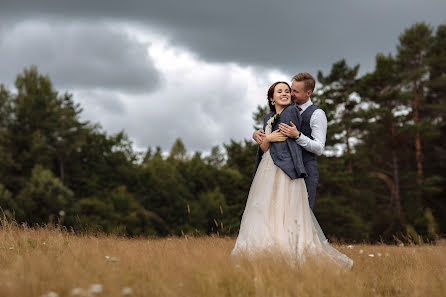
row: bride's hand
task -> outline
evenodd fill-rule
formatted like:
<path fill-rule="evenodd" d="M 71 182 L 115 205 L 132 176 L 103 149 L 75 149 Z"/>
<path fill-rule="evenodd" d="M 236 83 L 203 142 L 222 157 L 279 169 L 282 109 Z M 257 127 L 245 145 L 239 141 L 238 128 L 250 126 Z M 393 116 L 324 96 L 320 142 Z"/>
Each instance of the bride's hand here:
<path fill-rule="evenodd" d="M 276 130 L 266 136 L 267 140 L 270 142 L 281 142 L 286 140 L 287 136 L 286 136 L 281 132 L 278 130 Z"/>
<path fill-rule="evenodd" d="M 255 131 L 253 134 L 253 139 L 260 145 L 261 145 L 265 137 L 265 133 L 263 129 L 262 129 Z"/>

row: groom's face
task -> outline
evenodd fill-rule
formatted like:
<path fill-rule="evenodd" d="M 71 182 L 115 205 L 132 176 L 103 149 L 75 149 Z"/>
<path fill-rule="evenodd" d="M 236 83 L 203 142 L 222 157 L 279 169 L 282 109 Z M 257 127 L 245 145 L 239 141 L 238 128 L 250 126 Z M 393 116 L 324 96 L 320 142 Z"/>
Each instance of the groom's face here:
<path fill-rule="evenodd" d="M 311 90 L 306 91 L 305 89 L 304 82 L 302 81 L 297 81 L 293 80 L 292 82 L 291 89 L 291 97 L 293 102 L 298 104 L 299 105 L 303 104 L 308 101 L 308 99 L 312 93 Z"/>

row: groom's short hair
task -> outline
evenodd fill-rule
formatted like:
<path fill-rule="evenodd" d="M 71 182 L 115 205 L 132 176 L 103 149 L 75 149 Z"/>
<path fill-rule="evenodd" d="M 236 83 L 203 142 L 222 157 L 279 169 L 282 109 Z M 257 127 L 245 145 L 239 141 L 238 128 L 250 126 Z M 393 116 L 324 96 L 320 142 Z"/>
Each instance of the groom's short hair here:
<path fill-rule="evenodd" d="M 297 82 L 303 81 L 304 83 L 305 92 L 306 91 L 311 90 L 313 93 L 315 86 L 315 81 L 314 77 L 310 74 L 305 72 L 306 73 L 300 73 L 295 75 L 292 79 L 292 81 L 299 81 Z"/>

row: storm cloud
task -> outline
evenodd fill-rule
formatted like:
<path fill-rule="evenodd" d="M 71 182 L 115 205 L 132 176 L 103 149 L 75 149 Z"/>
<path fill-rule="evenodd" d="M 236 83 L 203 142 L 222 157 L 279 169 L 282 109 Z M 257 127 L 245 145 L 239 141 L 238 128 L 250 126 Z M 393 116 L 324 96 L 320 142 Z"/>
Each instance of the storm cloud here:
<path fill-rule="evenodd" d="M 64 19 L 113 19 L 139 23 L 167 34 L 174 45 L 183 47 L 199 55 L 201 59 L 212 62 L 235 62 L 244 65 L 261 65 L 267 67 L 276 67 L 291 73 L 304 69 L 313 72 L 319 69 L 326 69 L 335 61 L 344 57 L 353 64 L 362 63 L 367 70 L 372 67 L 375 55 L 379 52 L 386 53 L 394 49 L 399 34 L 407 27 L 416 22 L 424 21 L 435 25 L 446 22 L 446 2 L 435 0 L 355 1 L 349 0 L 327 1 L 293 1 L 289 0 L 271 1 L 238 1 L 234 0 L 222 1 L 203 0 L 181 1 L 167 0 L 161 1 L 70 1 L 44 0 L 38 1 L 2 3 L 2 14 L 24 18 L 36 16 Z"/>
<path fill-rule="evenodd" d="M 16 74 L 26 67 L 37 65 L 39 71 L 50 76 L 58 90 L 72 92 L 75 100 L 84 107 L 83 118 L 98 122 L 109 132 L 126 131 L 139 149 L 160 145 L 166 151 L 177 137 L 181 137 L 189 150 L 209 151 L 211 146 L 235 139 L 251 138 L 253 122 L 251 116 L 257 105 L 265 103 L 265 93 L 269 85 L 276 80 L 289 80 L 297 72 L 309 72 L 315 75 L 319 69 L 326 73 L 337 60 L 345 58 L 350 65 L 361 64 L 360 73 L 373 70 L 376 53 L 394 53 L 400 33 L 416 22 L 425 22 L 433 26 L 446 22 L 446 1 L 434 0 L 357 1 L 349 0 L 327 1 L 294 1 L 290 0 L 268 1 L 225 1 L 203 0 L 181 1 L 114 1 L 69 1 L 44 0 L 40 1 L 0 1 L 0 82 L 12 86 Z"/>
<path fill-rule="evenodd" d="M 38 19 L 34 19 L 9 25 L 1 34 L 0 45 L 0 78 L 3 82 L 13 79 L 12 74 L 17 72 L 30 65 L 37 65 L 39 70 L 53 78 L 56 86 L 64 89 L 87 88 L 99 88 L 121 90 L 125 90 L 129 92 L 138 92 L 152 90 L 159 84 L 159 75 L 147 51 L 147 44 L 142 44 L 130 39 L 125 33 L 115 30 L 112 26 L 105 23 L 89 22 L 63 22 L 55 20 L 48 22 Z"/>

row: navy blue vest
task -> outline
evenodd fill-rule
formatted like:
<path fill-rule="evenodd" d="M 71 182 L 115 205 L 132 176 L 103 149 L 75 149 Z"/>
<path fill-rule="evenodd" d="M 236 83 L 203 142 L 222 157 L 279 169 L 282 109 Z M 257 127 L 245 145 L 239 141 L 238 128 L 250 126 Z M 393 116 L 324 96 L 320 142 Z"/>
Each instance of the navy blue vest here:
<path fill-rule="evenodd" d="M 300 132 L 301 132 L 306 136 L 313 140 L 314 139 L 311 135 L 312 130 L 310 125 L 310 121 L 311 117 L 315 110 L 319 109 L 319 107 L 313 104 L 306 108 L 305 111 L 301 114 L 302 118 L 302 122 Z M 315 154 L 304 149 L 302 151 L 302 155 L 304 163 L 308 161 L 315 160 L 316 160 L 316 156 Z"/>

